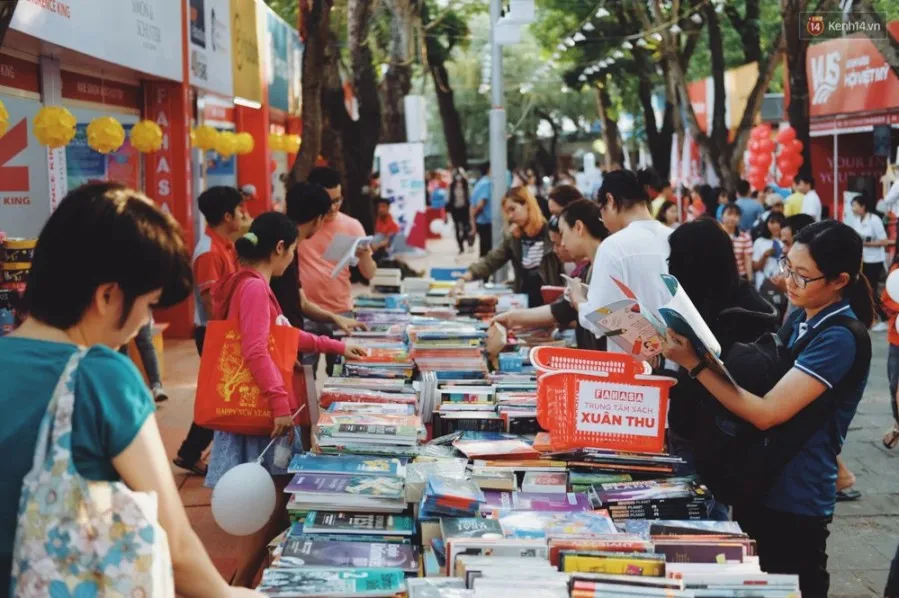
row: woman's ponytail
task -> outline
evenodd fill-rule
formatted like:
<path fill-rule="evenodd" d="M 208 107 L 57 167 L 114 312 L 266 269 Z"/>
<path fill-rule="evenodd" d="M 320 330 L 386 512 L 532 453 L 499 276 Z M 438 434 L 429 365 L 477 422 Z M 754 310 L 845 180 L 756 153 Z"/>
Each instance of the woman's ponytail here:
<path fill-rule="evenodd" d="M 298 238 L 296 223 L 285 215 L 277 212 L 266 212 L 254 219 L 249 231 L 235 242 L 235 249 L 242 260 L 248 262 L 257 262 L 269 260 L 279 242 L 283 242 L 285 247 L 292 245 Z"/>
<path fill-rule="evenodd" d="M 870 328 L 875 316 L 871 285 L 862 272 L 862 262 L 863 242 L 858 233 L 846 224 L 831 219 L 807 225 L 795 236 L 795 243 L 806 245 L 818 268 L 827 279 L 832 280 L 845 273 L 849 276 L 849 281 L 842 291 L 843 296 L 849 303 L 858 320 Z"/>

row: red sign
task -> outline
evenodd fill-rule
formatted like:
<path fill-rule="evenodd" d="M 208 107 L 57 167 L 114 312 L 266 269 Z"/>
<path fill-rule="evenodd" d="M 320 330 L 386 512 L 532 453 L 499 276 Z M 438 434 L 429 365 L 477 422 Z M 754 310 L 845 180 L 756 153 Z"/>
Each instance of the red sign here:
<path fill-rule="evenodd" d="M 811 118 L 858 112 L 876 112 L 896 108 L 896 99 L 899 95 L 899 79 L 892 71 L 882 55 L 867 37 L 858 34 L 810 46 L 807 55 L 807 65 Z M 899 30 L 899 22 L 892 22 L 888 29 Z"/>
<path fill-rule="evenodd" d="M 119 82 L 106 80 L 78 73 L 61 71 L 62 87 L 62 96 L 66 99 L 118 106 L 137 110 L 140 106 L 140 90 L 138 86 L 134 86 Z"/>
<path fill-rule="evenodd" d="M 37 63 L 32 62 L 0 53 L 0 86 L 36 93 L 40 92 L 39 73 L 39 68 Z"/>
<path fill-rule="evenodd" d="M 221 122 L 234 123 L 235 119 L 234 108 L 213 104 L 207 101 L 204 106 L 203 115 L 204 122 L 212 121 Z"/>
<path fill-rule="evenodd" d="M 705 79 L 697 81 L 691 82 L 687 84 L 687 90 L 690 101 L 697 119 L 700 130 L 707 131 L 709 118 L 708 113 L 707 88 L 707 84 Z"/>

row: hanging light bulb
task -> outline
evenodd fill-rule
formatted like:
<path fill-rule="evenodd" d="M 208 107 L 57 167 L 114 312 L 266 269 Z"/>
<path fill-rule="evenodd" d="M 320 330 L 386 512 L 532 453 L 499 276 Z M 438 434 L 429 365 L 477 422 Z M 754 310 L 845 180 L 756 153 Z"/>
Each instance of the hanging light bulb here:
<path fill-rule="evenodd" d="M 623 42 L 621 47 L 629 50 L 633 48 L 633 44 L 629 41 L 624 41 L 626 42 Z"/>
<path fill-rule="evenodd" d="M 587 76 L 585 74 L 581 74 L 578 78 L 579 81 L 584 82 L 587 80 Z"/>
<path fill-rule="evenodd" d="M 568 37 L 564 39 L 565 46 L 566 45 L 572 47 L 574 46 L 576 42 L 575 41 L 572 37 Z"/>
<path fill-rule="evenodd" d="M 700 24 L 703 22 L 702 16 L 698 13 L 693 13 L 690 18 L 693 23 Z"/>
<path fill-rule="evenodd" d="M 579 43 L 585 41 L 586 37 L 579 31 L 574 34 L 573 39 L 575 43 Z"/>
<path fill-rule="evenodd" d="M 555 61 L 559 60 L 561 58 L 561 54 L 559 52 L 555 52 L 554 54 L 553 52 L 552 59 Z"/>
<path fill-rule="evenodd" d="M 590 21 L 586 22 L 582 28 L 584 31 L 591 32 L 595 30 L 595 27 Z"/>
<path fill-rule="evenodd" d="M 615 63 L 615 59 L 611 57 L 607 59 L 606 60 L 606 65 L 609 66 Z"/>
<path fill-rule="evenodd" d="M 557 46 L 557 50 L 560 52 L 565 52 L 563 51 L 567 50 L 567 46 L 563 43 L 559 43 Z"/>
<path fill-rule="evenodd" d="M 597 19 L 598 18 L 602 18 L 609 17 L 611 13 L 604 7 L 600 7 L 602 8 L 599 8 L 596 14 Z"/>
<path fill-rule="evenodd" d="M 724 5 L 722 4 L 717 4 L 715 7 L 715 12 L 718 14 L 722 14 L 724 10 Z"/>
<path fill-rule="evenodd" d="M 652 39 L 658 42 L 661 42 L 663 38 L 661 34 L 657 32 L 651 35 Z"/>
<path fill-rule="evenodd" d="M 637 41 L 636 45 L 643 48 L 647 47 L 647 43 L 645 39 L 642 38 Z"/>
<path fill-rule="evenodd" d="M 682 32 L 682 30 L 679 26 L 679 25 L 675 23 L 675 24 L 670 27 L 669 30 L 672 34 L 678 34 Z"/>
<path fill-rule="evenodd" d="M 617 59 L 621 59 L 624 57 L 624 53 L 620 50 L 616 50 L 613 54 L 613 57 Z"/>

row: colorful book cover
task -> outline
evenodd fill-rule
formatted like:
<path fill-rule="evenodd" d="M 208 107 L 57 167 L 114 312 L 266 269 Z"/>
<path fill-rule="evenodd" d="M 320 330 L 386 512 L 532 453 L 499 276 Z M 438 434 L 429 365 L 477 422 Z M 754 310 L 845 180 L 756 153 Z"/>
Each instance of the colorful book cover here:
<path fill-rule="evenodd" d="M 406 572 L 418 572 L 418 556 L 414 546 L 400 544 L 328 541 L 315 539 L 297 539 L 286 541 L 276 566 L 284 568 L 303 567 L 329 567 L 378 568 L 384 567 L 399 568 Z"/>
<path fill-rule="evenodd" d="M 319 496 L 334 495 L 353 495 L 384 498 L 402 498 L 404 494 L 404 482 L 401 478 L 370 476 L 359 476 L 340 474 L 313 474 L 297 473 L 286 488 L 285 492 L 293 494 L 310 494 Z"/>
<path fill-rule="evenodd" d="M 539 494 L 516 492 L 492 491 L 484 491 L 486 501 L 481 510 L 490 512 L 501 510 L 530 511 L 569 512 L 592 511 L 592 506 L 586 494 L 573 493 L 561 494 Z"/>
<path fill-rule="evenodd" d="M 746 548 L 744 544 L 710 541 L 701 543 L 668 541 L 656 541 L 654 544 L 656 553 L 665 555 L 666 561 L 673 563 L 742 563 L 746 554 Z"/>
<path fill-rule="evenodd" d="M 368 458 L 356 456 L 327 456 L 305 453 L 294 455 L 288 467 L 288 473 L 315 473 L 369 475 L 375 475 L 397 477 L 401 477 L 403 473 L 403 467 L 398 459 L 376 458 Z"/>
<path fill-rule="evenodd" d="M 618 531 L 613 521 L 607 516 L 593 512 L 558 513 L 522 511 L 522 512 L 499 513 L 499 521 L 507 537 L 524 538 L 573 538 L 590 537 L 617 534 Z"/>
<path fill-rule="evenodd" d="M 577 572 L 658 577 L 665 577 L 665 562 L 664 555 L 655 554 L 588 552 L 579 552 L 561 551 L 560 570 L 567 573 Z"/>
<path fill-rule="evenodd" d="M 567 492 L 568 476 L 566 472 L 526 472 L 522 482 L 522 491 L 530 493 L 552 493 L 554 494 Z"/>
<path fill-rule="evenodd" d="M 401 569 L 389 568 L 371 568 L 349 569 L 343 568 L 321 569 L 291 569 L 271 568 L 264 571 L 258 591 L 272 598 L 297 598 L 327 596 L 341 596 L 388 597 L 404 591 L 405 574 Z"/>
<path fill-rule="evenodd" d="M 426 496 L 441 497 L 462 502 L 472 502 L 483 503 L 485 500 L 485 493 L 473 482 L 469 480 L 461 480 L 454 478 L 432 474 L 429 474 Z"/>
<path fill-rule="evenodd" d="M 337 534 L 382 534 L 410 536 L 414 533 L 415 525 L 412 517 L 383 514 L 340 512 L 330 512 L 310 511 L 307 516 L 303 528 L 303 533 L 310 534 L 318 533 Z"/>
<path fill-rule="evenodd" d="M 536 458 L 540 454 L 533 447 L 517 439 L 495 440 L 480 441 L 464 439 L 454 442 L 454 447 L 471 459 L 479 459 L 488 458 L 501 459 L 505 458 L 514 459 L 526 459 L 530 457 Z"/>
<path fill-rule="evenodd" d="M 441 518 L 441 529 L 442 535 L 445 541 L 457 538 L 504 538 L 503 529 L 498 520 L 476 517 L 465 517 L 461 518 Z"/>

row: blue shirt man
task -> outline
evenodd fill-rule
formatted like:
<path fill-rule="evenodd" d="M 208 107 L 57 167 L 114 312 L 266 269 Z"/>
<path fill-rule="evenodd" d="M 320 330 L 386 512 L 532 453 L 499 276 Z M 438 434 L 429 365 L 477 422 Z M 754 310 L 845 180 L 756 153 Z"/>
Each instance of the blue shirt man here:
<path fill-rule="evenodd" d="M 471 196 L 470 202 L 474 208 L 478 208 L 483 201 L 484 204 L 483 209 L 475 216 L 475 223 L 478 225 L 490 224 L 492 220 L 490 203 L 492 191 L 492 184 L 488 173 L 482 175 L 480 179 L 475 183 Z"/>
<path fill-rule="evenodd" d="M 739 228 L 744 231 L 749 231 L 758 218 L 760 217 L 764 210 L 761 204 L 756 200 L 749 197 L 738 197 L 735 202 L 741 209 L 741 216 Z"/>

